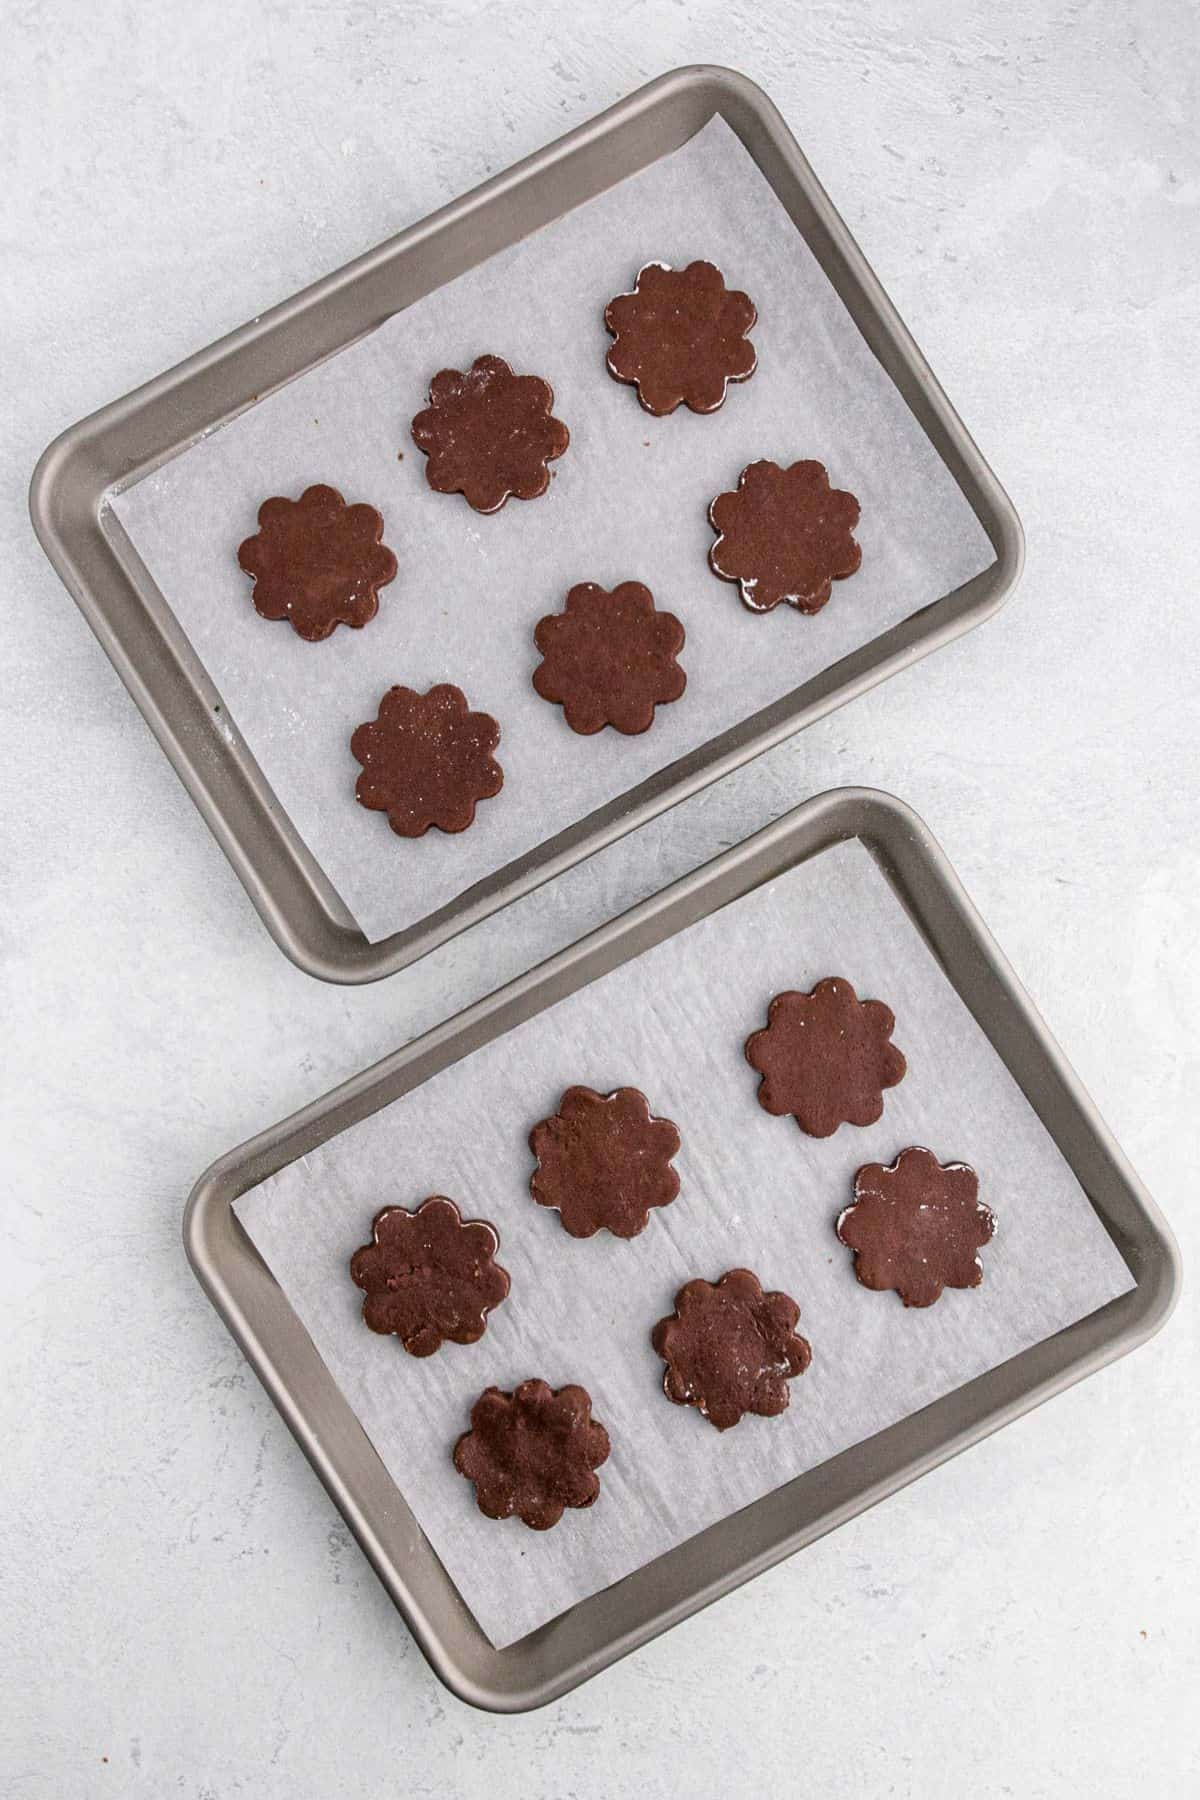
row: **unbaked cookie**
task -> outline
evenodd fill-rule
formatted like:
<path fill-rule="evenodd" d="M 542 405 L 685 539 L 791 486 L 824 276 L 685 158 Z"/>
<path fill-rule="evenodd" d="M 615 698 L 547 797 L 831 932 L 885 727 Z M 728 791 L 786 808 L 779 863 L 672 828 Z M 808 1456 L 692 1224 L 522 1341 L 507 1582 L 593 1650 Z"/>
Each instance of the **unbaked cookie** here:
<path fill-rule="evenodd" d="M 444 369 L 431 382 L 428 407 L 414 418 L 411 429 L 414 441 L 427 457 L 426 475 L 429 486 L 440 493 L 461 492 L 475 511 L 487 514 L 499 510 L 510 496 L 528 500 L 545 493 L 550 481 L 549 462 L 563 455 L 570 441 L 567 426 L 552 415 L 554 396 L 550 384 L 537 376 L 517 376 L 502 358 L 489 355 L 478 357 L 467 372 Z"/>
<path fill-rule="evenodd" d="M 674 1312 L 654 1327 L 651 1344 L 666 1364 L 663 1387 L 668 1398 L 677 1404 L 696 1407 L 719 1431 L 731 1428 L 747 1413 L 776 1417 L 790 1405 L 789 1382 L 810 1366 L 812 1350 L 807 1340 L 795 1333 L 800 1308 L 784 1292 L 764 1292 L 757 1277 L 747 1269 L 733 1269 L 714 1284 L 702 1279 L 690 1280 L 676 1295 Z"/>
<path fill-rule="evenodd" d="M 766 460 L 749 464 L 740 475 L 736 490 L 720 494 L 710 505 L 709 520 L 719 535 L 709 551 L 710 568 L 721 578 L 738 584 L 744 605 L 756 612 L 768 612 L 783 602 L 806 614 L 816 614 L 830 599 L 833 581 L 850 577 L 861 565 L 861 549 L 852 534 L 861 512 L 854 494 L 831 488 L 824 465 L 808 459 L 785 468 Z"/>
<path fill-rule="evenodd" d="M 818 982 L 811 993 L 783 992 L 770 1002 L 767 1027 L 752 1034 L 745 1046 L 746 1059 L 763 1077 L 758 1090 L 759 1104 L 772 1115 L 792 1114 L 803 1131 L 813 1137 L 829 1137 L 844 1121 L 861 1127 L 875 1123 L 883 1113 L 883 1091 L 899 1083 L 906 1071 L 905 1057 L 890 1041 L 896 1022 L 890 1009 L 879 1000 L 859 1000 L 852 985 L 841 977 L 831 977 Z"/>
<path fill-rule="evenodd" d="M 356 799 L 366 809 L 386 812 L 391 829 L 399 836 L 421 837 L 432 825 L 447 833 L 460 833 L 473 823 L 477 801 L 497 795 L 503 784 L 503 771 L 492 755 L 500 738 L 500 727 L 490 714 L 471 711 L 460 688 L 443 682 L 424 693 L 396 685 L 383 696 L 376 720 L 360 725 L 351 736 L 350 749 L 364 768 L 356 783 Z"/>
<path fill-rule="evenodd" d="M 564 1229 L 575 1238 L 589 1238 L 602 1228 L 628 1240 L 645 1229 L 651 1209 L 668 1205 L 677 1197 L 680 1183 L 672 1162 L 680 1147 L 680 1134 L 672 1121 L 652 1116 L 645 1094 L 628 1086 L 605 1095 L 577 1085 L 565 1091 L 556 1113 L 533 1127 L 528 1143 L 538 1163 L 529 1182 L 532 1196 L 539 1205 L 558 1210 Z"/>
<path fill-rule="evenodd" d="M 320 484 L 307 487 L 296 502 L 278 495 L 264 501 L 258 511 L 258 532 L 241 543 L 237 555 L 240 568 L 253 578 L 252 599 L 256 611 L 267 620 L 287 620 L 300 637 L 311 642 L 327 639 L 339 624 L 360 630 L 378 611 L 378 590 L 392 581 L 397 573 L 396 555 L 382 543 L 383 521 L 379 512 L 367 504 L 348 505 L 336 488 Z"/>
<path fill-rule="evenodd" d="M 677 700 L 685 689 L 686 675 L 675 659 L 685 640 L 684 628 L 672 613 L 657 611 L 651 591 L 640 582 L 627 581 L 608 591 L 589 581 L 570 588 L 563 611 L 540 619 L 533 636 L 543 659 L 532 676 L 534 688 L 545 700 L 562 705 L 565 722 L 575 733 L 591 735 L 610 725 L 622 734 L 641 734 L 653 724 L 656 706 Z"/>
<path fill-rule="evenodd" d="M 601 1485 L 595 1472 L 610 1455 L 610 1439 L 603 1425 L 591 1418 L 591 1398 L 585 1389 L 574 1384 L 553 1391 L 544 1380 L 525 1380 L 511 1393 L 489 1386 L 473 1404 L 470 1430 L 458 1439 L 452 1456 L 456 1470 L 474 1484 L 478 1509 L 492 1520 L 517 1516 L 532 1530 L 547 1530 L 557 1524 L 566 1508 L 588 1508 L 597 1500 Z"/>
<path fill-rule="evenodd" d="M 407 1352 L 419 1358 L 434 1354 L 445 1341 L 470 1345 L 483 1337 L 489 1312 L 505 1300 L 510 1286 L 508 1273 L 494 1260 L 500 1243 L 495 1228 L 483 1220 L 464 1220 L 454 1202 L 442 1196 L 430 1196 L 412 1211 L 394 1205 L 380 1210 L 373 1221 L 371 1242 L 355 1251 L 350 1263 L 351 1280 L 364 1291 L 363 1318 L 375 1333 L 396 1335 Z"/>
<path fill-rule="evenodd" d="M 914 1147 L 904 1150 L 892 1165 L 869 1164 L 857 1171 L 854 1200 L 837 1219 L 837 1237 L 855 1253 L 855 1271 L 860 1284 L 875 1290 L 894 1289 L 908 1308 L 934 1305 L 945 1287 L 976 1288 L 983 1280 L 983 1265 L 977 1252 L 993 1238 L 997 1224 L 991 1210 L 978 1200 L 978 1175 L 964 1163 L 941 1164 L 929 1149 Z"/>
<path fill-rule="evenodd" d="M 644 266 L 637 275 L 634 291 L 616 296 L 605 309 L 605 325 L 615 340 L 607 353 L 606 366 L 615 379 L 636 386 L 641 407 L 656 417 L 671 414 L 682 403 L 695 413 L 712 413 L 724 403 L 729 383 L 745 381 L 755 372 L 757 358 L 754 346 L 746 336 L 756 321 L 756 309 L 745 293 L 727 289 L 721 271 L 708 261 L 695 261 L 680 270 L 655 261 Z"/>

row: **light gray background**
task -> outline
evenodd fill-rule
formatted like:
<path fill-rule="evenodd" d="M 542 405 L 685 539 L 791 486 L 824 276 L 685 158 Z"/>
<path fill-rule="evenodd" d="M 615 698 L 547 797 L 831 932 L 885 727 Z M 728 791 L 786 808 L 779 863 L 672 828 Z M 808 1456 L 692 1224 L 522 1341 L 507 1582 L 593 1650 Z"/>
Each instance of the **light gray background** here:
<path fill-rule="evenodd" d="M 1179 0 L 793 6 L 774 0 L 606 5 L 338 4 L 83 8 L 65 1 L 4 11 L 0 551 L 5 580 L 4 803 L 5 1342 L 0 1790 L 6 1797 L 462 1796 L 829 1795 L 1185 1796 L 1197 1782 L 1197 1329 L 1192 1297 L 1156 1342 L 895 1498 L 545 1712 L 513 1721 L 471 1714 L 437 1685 L 183 1264 L 177 1228 L 187 1187 L 211 1157 L 813 791 L 851 779 L 893 788 L 924 813 L 1195 1263 L 1200 886 L 1195 659 L 1197 294 L 1197 11 Z M 395 980 L 361 993 L 319 987 L 275 953 L 190 803 L 31 538 L 23 496 L 36 454 L 60 428 L 674 64 L 734 62 L 768 86 L 1022 513 L 1031 546 L 1024 585 L 997 620 Z"/>

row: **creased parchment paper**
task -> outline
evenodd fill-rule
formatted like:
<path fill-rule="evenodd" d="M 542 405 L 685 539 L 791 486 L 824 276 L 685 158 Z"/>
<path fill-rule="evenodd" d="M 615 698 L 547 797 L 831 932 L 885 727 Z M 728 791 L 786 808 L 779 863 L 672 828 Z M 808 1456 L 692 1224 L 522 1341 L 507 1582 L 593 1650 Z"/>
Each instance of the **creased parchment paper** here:
<path fill-rule="evenodd" d="M 223 704 L 309 848 L 371 941 L 405 927 L 989 566 L 994 554 L 978 522 L 745 149 L 719 119 L 684 147 L 410 307 L 111 500 L 115 511 L 222 695 Z M 816 457 L 862 501 L 862 566 L 814 620 L 787 607 L 756 617 L 709 571 L 707 507 L 750 460 Z M 757 303 L 758 371 L 714 415 L 653 418 L 605 370 L 604 306 L 649 259 L 680 263 L 708 257 Z M 578 737 L 532 688 L 534 626 L 582 579 L 609 586 L 639 578 L 685 623 L 687 690 L 642 737 Z M 355 803 L 350 735 L 394 682 L 423 688 L 448 679 L 500 721 L 504 787 L 466 834 L 402 841 Z M 401 568 L 370 625 L 314 645 L 257 616 L 235 557 L 263 499 L 324 481 L 380 510 Z M 466 368 L 482 352 L 549 379 L 572 439 L 545 497 L 481 518 L 459 497 L 433 494 L 408 429 L 438 368 Z"/>
<path fill-rule="evenodd" d="M 1135 1284 L 1059 1152 L 944 976 L 867 851 L 856 842 L 834 847 L 617 969 L 438 1075 L 242 1197 L 236 1209 L 482 1629 L 504 1646 L 707 1526 L 1094 1310 Z M 776 992 L 833 974 L 892 1005 L 908 1069 L 876 1126 L 817 1141 L 760 1109 L 742 1046 Z M 383 1204 L 413 1205 L 437 1192 L 496 1225 L 512 1290 L 479 1343 L 416 1360 L 365 1327 L 346 1265 Z M 906 1310 L 895 1295 L 864 1290 L 833 1230 L 859 1166 L 916 1144 L 974 1165 L 999 1224 L 978 1290 L 946 1292 L 930 1310 Z M 572 1083 L 637 1086 L 681 1131 L 681 1195 L 634 1240 L 574 1240 L 530 1198 L 527 1134 Z M 726 1434 L 665 1399 L 649 1333 L 685 1280 L 744 1265 L 797 1300 L 814 1359 L 779 1419 L 746 1418 Z M 543 1534 L 483 1518 L 450 1453 L 480 1390 L 533 1377 L 584 1384 L 613 1440 L 597 1503 Z"/>

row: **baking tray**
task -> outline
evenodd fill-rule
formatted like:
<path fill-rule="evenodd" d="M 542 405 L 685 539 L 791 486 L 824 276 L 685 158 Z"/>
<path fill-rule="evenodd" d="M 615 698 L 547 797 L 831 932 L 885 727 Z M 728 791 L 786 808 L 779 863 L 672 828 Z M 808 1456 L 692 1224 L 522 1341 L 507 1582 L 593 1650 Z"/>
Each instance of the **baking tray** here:
<path fill-rule="evenodd" d="M 1169 1229 L 1119 1150 L 921 820 L 898 800 L 867 790 L 841 789 L 819 796 L 215 1163 L 193 1190 L 183 1223 L 187 1252 L 200 1282 L 250 1361 L 441 1679 L 466 1702 L 498 1711 L 519 1711 L 551 1701 L 670 1626 L 1150 1336 L 1165 1321 L 1178 1291 L 1180 1263 Z M 1071 1326 L 707 1529 L 504 1650 L 494 1649 L 469 1613 L 278 1285 L 234 1216 L 233 1204 L 246 1190 L 473 1051 L 624 962 L 833 844 L 853 837 L 862 841 L 1072 1169 L 1138 1283 L 1137 1287 Z"/>
<path fill-rule="evenodd" d="M 31 514 L 39 539 L 173 763 L 278 944 L 299 966 L 324 979 L 357 983 L 386 975 L 986 618 L 1005 599 L 1021 571 L 1022 533 L 1011 504 L 958 418 L 772 103 L 746 78 L 718 67 L 690 67 L 663 76 L 580 128 L 63 434 L 45 452 L 32 479 Z M 361 336 L 402 308 L 685 143 L 718 113 L 739 137 L 797 226 L 861 332 L 955 478 L 996 551 L 988 569 L 733 727 L 519 857 L 413 925 L 371 945 L 288 819 L 249 751 L 228 732 L 219 696 L 103 497 L 110 488 L 131 484 L 265 395 Z"/>

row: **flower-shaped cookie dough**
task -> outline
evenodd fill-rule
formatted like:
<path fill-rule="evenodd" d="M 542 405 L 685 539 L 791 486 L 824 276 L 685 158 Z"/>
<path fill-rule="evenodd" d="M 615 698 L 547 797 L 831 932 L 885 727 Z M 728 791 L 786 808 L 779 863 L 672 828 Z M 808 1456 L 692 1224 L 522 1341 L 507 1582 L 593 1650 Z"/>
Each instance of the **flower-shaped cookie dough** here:
<path fill-rule="evenodd" d="M 656 417 L 670 414 L 682 403 L 695 413 L 711 413 L 723 404 L 729 383 L 747 380 L 756 368 L 756 351 L 746 336 L 756 321 L 756 309 L 745 293 L 727 289 L 721 271 L 707 261 L 695 261 L 682 270 L 655 262 L 641 268 L 633 292 L 616 296 L 605 309 L 605 324 L 615 340 L 606 357 L 608 371 L 619 381 L 636 385 L 641 406 Z"/>
<path fill-rule="evenodd" d="M 687 1283 L 676 1295 L 674 1313 L 658 1322 L 652 1333 L 652 1345 L 666 1364 L 663 1386 L 667 1397 L 677 1404 L 695 1406 L 717 1429 L 723 1431 L 737 1424 L 746 1412 L 773 1417 L 787 1409 L 791 1395 L 787 1383 L 810 1366 L 811 1346 L 795 1331 L 800 1307 L 784 1292 L 764 1292 L 756 1275 L 743 1268 L 727 1272 L 715 1285 L 698 1278 Z"/>
<path fill-rule="evenodd" d="M 503 772 L 492 756 L 501 735 L 497 721 L 486 713 L 469 711 L 463 691 L 451 684 L 438 684 L 423 695 L 407 687 L 395 686 L 384 695 L 376 720 L 360 725 L 351 736 L 351 751 L 364 768 L 356 783 L 356 798 L 366 809 L 386 812 L 391 829 L 401 837 L 420 838 L 432 825 L 449 834 L 463 831 L 473 822 L 477 801 L 497 795 L 503 784 Z"/>
<path fill-rule="evenodd" d="M 532 677 L 535 690 L 546 700 L 562 705 L 565 721 L 574 732 L 590 736 L 609 724 L 623 734 L 640 734 L 652 725 L 656 705 L 674 701 L 683 693 L 687 678 L 675 659 L 684 644 L 684 628 L 673 614 L 656 610 L 650 589 L 638 582 L 626 581 L 610 592 L 589 581 L 570 588 L 563 612 L 540 619 L 533 636 L 543 659 Z"/>
<path fill-rule="evenodd" d="M 452 1456 L 458 1472 L 475 1484 L 477 1507 L 489 1518 L 502 1519 L 517 1515 L 531 1529 L 546 1530 L 557 1524 L 566 1508 L 589 1508 L 599 1496 L 600 1484 L 595 1472 L 610 1455 L 610 1441 L 605 1427 L 591 1417 L 591 1398 L 585 1389 L 574 1384 L 553 1391 L 546 1382 L 536 1379 L 523 1382 L 510 1394 L 495 1387 L 486 1388 L 471 1408 L 471 1430 L 458 1439 Z"/>
<path fill-rule="evenodd" d="M 672 1121 L 652 1116 L 647 1099 L 638 1089 L 625 1087 L 606 1095 L 578 1085 L 565 1091 L 556 1114 L 534 1126 L 528 1142 L 537 1162 L 529 1187 L 537 1204 L 558 1210 L 563 1227 L 572 1237 L 587 1238 L 603 1228 L 620 1238 L 633 1238 L 646 1227 L 650 1209 L 670 1204 L 679 1193 L 679 1177 L 671 1161 L 680 1148 L 680 1134 Z"/>
<path fill-rule="evenodd" d="M 461 492 L 476 512 L 493 513 L 512 495 L 527 500 L 543 494 L 551 481 L 548 463 L 563 454 L 570 440 L 566 424 L 552 416 L 553 389 L 540 377 L 515 375 L 503 358 L 487 355 L 477 358 L 468 372 L 444 369 L 431 382 L 428 408 L 416 415 L 411 428 L 414 441 L 427 457 L 426 475 L 429 486 L 441 493 Z"/>
<path fill-rule="evenodd" d="M 483 1220 L 464 1221 L 455 1203 L 442 1196 L 431 1196 L 411 1212 L 396 1205 L 382 1209 L 373 1220 L 371 1243 L 356 1250 L 350 1262 L 351 1279 L 365 1294 L 363 1317 L 372 1332 L 397 1335 L 406 1351 L 417 1358 L 434 1354 L 445 1340 L 469 1345 L 484 1336 L 488 1313 L 506 1298 L 510 1284 L 507 1272 L 494 1261 L 500 1238 L 493 1227 Z"/>
<path fill-rule="evenodd" d="M 719 577 L 738 584 L 744 604 L 753 611 L 768 612 L 784 601 L 805 614 L 816 614 L 829 600 L 833 581 L 851 576 L 860 566 L 862 552 L 852 533 L 861 511 L 854 494 L 831 488 L 825 466 L 814 460 L 799 461 L 786 469 L 764 459 L 743 469 L 736 491 L 722 493 L 710 504 L 709 520 L 719 535 L 709 551 L 710 566 Z"/>
<path fill-rule="evenodd" d="M 906 1070 L 905 1058 L 889 1040 L 896 1022 L 890 1009 L 878 1000 L 859 1001 L 850 982 L 836 976 L 820 981 L 811 993 L 783 992 L 770 1002 L 767 1027 L 752 1034 L 745 1046 L 746 1059 L 763 1077 L 758 1090 L 759 1104 L 772 1115 L 793 1114 L 803 1132 L 815 1137 L 828 1137 L 844 1122 L 867 1127 L 882 1116 L 884 1090 L 898 1084 Z"/>
<path fill-rule="evenodd" d="M 239 566 L 253 578 L 252 601 L 262 618 L 289 621 L 296 633 L 309 642 L 327 639 L 339 624 L 361 629 L 378 610 L 378 589 L 393 581 L 398 568 L 394 553 L 382 543 L 383 521 L 378 511 L 366 504 L 348 505 L 335 488 L 321 484 L 308 487 L 296 502 L 282 496 L 265 499 L 257 514 L 259 532 L 243 541 L 237 552 Z"/>
<path fill-rule="evenodd" d="M 937 1301 L 945 1287 L 974 1288 L 984 1279 L 978 1251 L 994 1237 L 997 1223 L 989 1208 L 978 1201 L 978 1176 L 962 1162 L 942 1165 L 928 1149 L 915 1147 L 903 1151 L 889 1168 L 877 1162 L 860 1168 L 855 1180 L 855 1201 L 837 1218 L 837 1237 L 854 1252 L 857 1281 L 874 1290 L 894 1289 L 907 1307 L 929 1307 Z"/>

